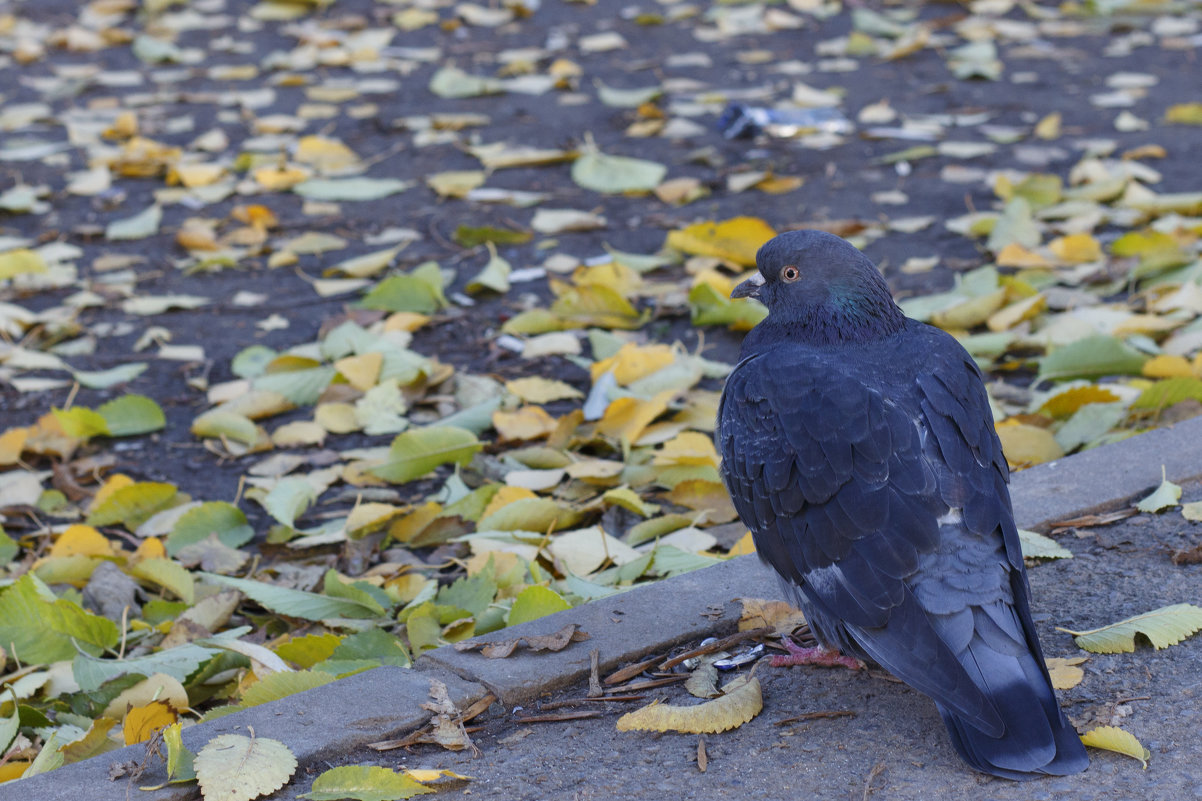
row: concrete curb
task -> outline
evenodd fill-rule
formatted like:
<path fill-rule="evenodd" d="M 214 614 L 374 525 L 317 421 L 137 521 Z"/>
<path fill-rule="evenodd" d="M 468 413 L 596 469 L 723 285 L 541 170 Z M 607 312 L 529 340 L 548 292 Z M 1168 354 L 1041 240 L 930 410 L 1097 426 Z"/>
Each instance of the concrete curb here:
<path fill-rule="evenodd" d="M 483 639 L 496 641 L 552 632 L 574 622 L 592 638 L 555 653 L 518 652 L 509 658 L 490 660 L 475 652 L 460 653 L 449 646 L 427 652 L 416 661 L 416 670 L 382 667 L 184 730 L 184 743 L 195 751 L 216 735 L 255 728 L 257 735 L 282 740 L 299 759 L 298 775 L 319 761 L 420 727 L 430 715 L 419 706 L 428 699 L 429 678 L 445 681 L 457 706 L 469 705 L 490 691 L 508 706 L 530 703 L 539 696 L 582 681 L 589 675 L 591 650 L 598 649 L 602 672 L 699 638 L 730 633 L 738 622 L 741 597 L 777 597 L 776 577 L 755 558 L 746 555 L 712 567 L 643 586 L 535 621 L 497 631 Z M 1025 529 L 1045 528 L 1055 521 L 1116 507 L 1151 490 L 1160 482 L 1162 464 L 1169 479 L 1180 482 L 1202 477 L 1202 417 L 1014 474 L 1011 486 L 1017 522 Z M 0 786 L 0 801 L 34 798 L 86 798 L 90 801 L 125 801 L 127 781 L 104 781 L 111 764 L 142 761 L 144 747 L 132 746 L 38 776 Z M 151 794 L 130 790 L 148 801 L 179 801 L 196 796 L 195 784 L 169 787 Z M 163 763 L 156 760 L 136 785 L 155 785 L 163 780 Z"/>
<path fill-rule="evenodd" d="M 388 666 L 377 668 L 183 730 L 184 745 L 195 752 L 216 735 L 231 733 L 249 735 L 248 727 L 253 727 L 257 737 L 276 739 L 287 745 L 298 760 L 297 777 L 320 761 L 416 729 L 430 719 L 430 713 L 419 706 L 427 701 L 431 677 L 446 682 L 451 699 L 461 708 L 487 695 L 485 688 L 440 670 L 420 671 Z M 137 788 L 158 785 L 166 780 L 164 759 L 151 758 L 146 773 L 138 778 L 107 781 L 110 765 L 143 762 L 146 748 L 139 743 L 36 776 L 0 785 L 0 801 L 67 799 L 78 801 L 123 801 L 134 798 L 156 801 L 182 801 L 199 796 L 195 783 L 172 785 L 152 793 Z"/>

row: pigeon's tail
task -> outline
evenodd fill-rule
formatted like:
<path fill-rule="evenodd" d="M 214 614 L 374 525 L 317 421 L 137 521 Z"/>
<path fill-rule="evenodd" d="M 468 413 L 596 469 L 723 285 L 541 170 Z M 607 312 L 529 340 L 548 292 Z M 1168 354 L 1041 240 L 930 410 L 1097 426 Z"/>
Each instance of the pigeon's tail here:
<path fill-rule="evenodd" d="M 981 638 L 979 632 L 964 655 L 965 666 L 983 692 L 993 703 L 1003 722 L 1003 730 L 999 737 L 985 732 L 939 703 L 939 710 L 947 726 L 953 746 L 966 762 L 980 771 L 1012 780 L 1025 780 L 1047 775 L 1070 775 L 1086 769 L 1090 761 L 1078 735 L 1061 711 L 1040 656 L 1025 649 L 995 650 Z"/>

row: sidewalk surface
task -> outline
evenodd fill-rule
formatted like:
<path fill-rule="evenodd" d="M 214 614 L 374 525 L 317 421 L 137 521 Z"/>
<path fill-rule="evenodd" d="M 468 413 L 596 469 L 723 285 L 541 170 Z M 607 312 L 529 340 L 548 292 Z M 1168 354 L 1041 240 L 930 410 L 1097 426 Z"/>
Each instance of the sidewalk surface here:
<path fill-rule="evenodd" d="M 296 778 L 272 799 L 297 799 L 311 787 L 311 779 L 331 766 L 350 764 L 448 768 L 473 780 L 441 790 L 442 795 L 502 798 L 862 799 L 1175 799 L 1202 798 L 1202 769 L 1196 737 L 1202 726 L 1202 641 L 1193 638 L 1158 652 L 1141 645 L 1134 654 L 1088 655 L 1055 627 L 1085 630 L 1174 603 L 1202 600 L 1202 566 L 1173 564 L 1172 553 L 1198 545 L 1199 529 L 1172 509 L 1161 515 L 1137 515 L 1114 525 L 1064 530 L 1056 538 L 1074 557 L 1044 562 L 1030 569 L 1035 618 L 1048 657 L 1088 656 L 1081 684 L 1058 695 L 1079 730 L 1118 724 L 1137 737 L 1153 754 L 1146 772 L 1133 759 L 1094 750 L 1092 767 L 1081 776 L 1017 784 L 972 773 L 956 758 L 933 706 L 926 698 L 880 673 L 810 668 L 758 668 L 765 709 L 739 729 L 704 737 L 708 770 L 698 770 L 698 735 L 617 732 L 616 717 L 657 699 L 692 704 L 681 687 L 653 688 L 635 703 L 597 702 L 557 707 L 556 712 L 601 708 L 600 717 L 562 722 L 524 723 L 520 720 L 552 702 L 585 697 L 591 650 L 598 649 L 601 676 L 633 661 L 694 647 L 703 637 L 733 632 L 742 608 L 736 598 L 774 598 L 777 580 L 753 557 L 742 557 L 490 635 L 489 639 L 552 632 L 573 621 L 593 637 L 557 653 L 527 654 L 497 661 L 443 647 L 420 658 L 417 670 L 381 668 L 185 731 L 190 746 L 247 725 L 290 746 L 301 762 Z M 1201 418 L 1017 474 L 1012 485 L 1020 526 L 1045 530 L 1055 521 L 1126 505 L 1158 485 L 1161 469 L 1184 486 L 1182 502 L 1202 499 L 1202 462 L 1178 445 L 1202 440 Z M 137 797 L 152 801 L 198 797 L 194 784 L 144 794 L 122 781 L 104 781 L 112 764 L 141 759 L 141 749 L 133 747 L 0 788 L 0 800 L 78 798 L 103 801 Z M 365 745 L 405 734 L 429 719 L 421 709 L 431 677 L 446 682 L 461 709 L 491 692 L 501 700 L 473 722 L 479 755 L 426 745 L 380 753 Z M 133 787 L 161 782 L 162 766 L 156 762 Z M 816 712 L 844 714 L 782 724 L 789 719 Z"/>

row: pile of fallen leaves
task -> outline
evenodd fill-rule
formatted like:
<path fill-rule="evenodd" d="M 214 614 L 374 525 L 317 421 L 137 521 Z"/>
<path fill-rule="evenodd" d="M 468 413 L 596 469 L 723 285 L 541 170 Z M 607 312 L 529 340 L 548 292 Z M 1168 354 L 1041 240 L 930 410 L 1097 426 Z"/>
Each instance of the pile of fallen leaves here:
<path fill-rule="evenodd" d="M 1161 75 L 1115 68 L 1088 107 L 1115 111 L 1113 136 L 1082 137 L 1059 111 L 1033 116 L 978 109 L 925 112 L 874 94 L 874 75 L 918 65 L 966 86 L 1033 83 L 1031 42 L 1104 36 L 1109 59 L 1155 44 L 1171 55 L 1197 39 L 1198 15 L 1179 9 L 1148 17 L 1122 1 L 1053 8 L 980 0 L 950 18 L 941 7 L 874 10 L 812 0 L 776 4 L 668 3 L 617 20 L 588 4 L 262 1 L 252 5 L 94 0 L 71 18 L 44 19 L 34 7 L 0 12 L 0 67 L 21 77 L 0 93 L 0 385 L 14 417 L 0 428 L 0 725 L 0 782 L 161 735 L 180 765 L 178 725 L 278 698 L 381 664 L 408 666 L 418 654 L 752 550 L 719 479 L 711 436 L 719 391 L 739 338 L 765 311 L 728 295 L 774 232 L 805 223 L 845 235 L 880 260 L 909 314 L 955 333 L 988 373 L 999 433 L 1014 467 L 1042 462 L 1202 412 L 1202 191 L 1164 191 L 1202 116 L 1196 101 L 1147 110 Z M 730 101 L 839 121 L 727 143 L 714 125 Z M 969 214 L 945 220 L 922 203 L 927 192 L 969 196 Z M 600 81 L 590 74 L 640 53 L 661 71 Z M 800 214 L 826 195 L 853 195 L 855 217 Z M 701 80 L 728 58 L 741 69 L 739 87 Z M 264 732 L 228 745 L 249 759 L 273 748 Z M 1053 540 L 1023 533 L 1030 556 L 1065 556 Z M 528 102 L 540 126 L 494 134 Z M 210 473 L 236 476 L 237 492 L 214 497 Z M 812 61 L 796 57 L 796 37 L 818 33 Z M 839 169 L 859 182 L 855 191 L 819 184 Z M 555 127 L 587 109 L 594 130 Z M 698 45 L 664 55 L 663 36 Z"/>

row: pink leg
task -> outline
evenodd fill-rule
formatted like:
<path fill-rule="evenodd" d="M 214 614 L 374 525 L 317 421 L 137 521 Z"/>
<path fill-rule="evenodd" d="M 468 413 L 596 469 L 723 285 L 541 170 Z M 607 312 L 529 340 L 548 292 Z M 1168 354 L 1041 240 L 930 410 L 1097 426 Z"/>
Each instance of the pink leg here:
<path fill-rule="evenodd" d="M 785 667 L 797 665 L 815 665 L 829 667 L 843 667 L 853 670 L 859 670 L 864 669 L 864 665 L 857 659 L 844 655 L 837 651 L 820 646 L 808 648 L 803 648 L 795 644 L 788 636 L 782 637 L 782 643 L 788 651 L 788 655 L 781 655 L 771 656 L 771 667 Z"/>

